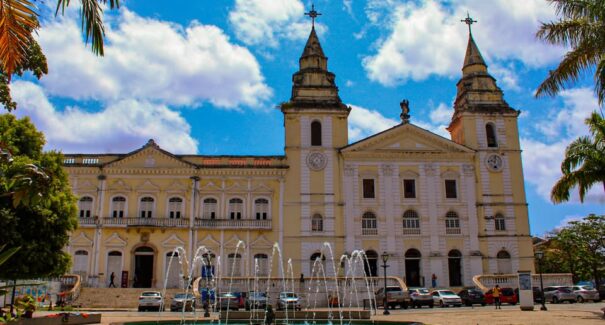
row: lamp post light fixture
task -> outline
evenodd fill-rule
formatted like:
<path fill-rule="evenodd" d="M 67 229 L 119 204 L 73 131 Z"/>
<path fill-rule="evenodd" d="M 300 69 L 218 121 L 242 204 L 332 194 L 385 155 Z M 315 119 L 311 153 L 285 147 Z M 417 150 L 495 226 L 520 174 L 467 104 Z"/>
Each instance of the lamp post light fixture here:
<path fill-rule="evenodd" d="M 541 306 L 540 310 L 545 311 L 547 311 L 547 307 L 545 305 L 545 301 L 543 283 L 542 271 L 542 267 L 541 263 L 544 256 L 544 252 L 540 250 L 539 250 L 535 252 L 535 257 L 537 258 L 538 262 L 539 275 L 540 279 L 541 298 L 541 302 L 542 306 Z"/>
<path fill-rule="evenodd" d="M 381 256 L 383 264 L 382 266 L 384 269 L 384 297 L 383 304 L 384 310 L 383 315 L 390 315 L 390 313 L 388 309 L 387 288 L 387 281 L 386 272 L 387 266 L 388 268 L 387 262 L 389 258 L 389 254 L 387 252 L 383 252 Z"/>

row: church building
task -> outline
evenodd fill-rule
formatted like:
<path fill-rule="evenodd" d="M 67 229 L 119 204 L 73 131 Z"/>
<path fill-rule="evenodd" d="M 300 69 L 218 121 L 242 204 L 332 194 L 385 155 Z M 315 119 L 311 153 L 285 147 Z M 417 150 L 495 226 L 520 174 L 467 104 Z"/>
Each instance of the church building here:
<path fill-rule="evenodd" d="M 201 246 L 208 248 L 214 272 L 236 277 L 278 275 L 277 265 L 269 262 L 274 252 L 274 242 L 280 245 L 284 261 L 291 259 L 295 275 L 313 276 L 313 264 L 318 260 L 327 264 L 331 254 L 324 244 L 329 242 L 336 260 L 356 250 L 363 250 L 368 259 L 366 274 L 377 277 L 382 252 L 390 254 L 388 274 L 402 278 L 408 286 L 429 286 L 431 277 L 436 275 L 440 286 L 457 287 L 472 285 L 472 277 L 481 274 L 515 273 L 519 270 L 534 270 L 517 122 L 519 112 L 507 104 L 470 33 L 449 129 L 450 140 L 410 123 L 407 100 L 393 106 L 393 110 L 401 111 L 401 124 L 354 143 L 348 142 L 348 117 L 350 110 L 339 97 L 334 74 L 328 70 L 328 61 L 313 27 L 299 61 L 299 70 L 293 74 L 291 99 L 282 105 L 285 132 L 285 153 L 279 156 L 236 156 L 176 155 L 161 148 L 152 140 L 132 152 L 121 154 L 66 154 L 64 163 L 74 192 L 78 197 L 80 227 L 72 233 L 67 251 L 73 256 L 73 272 L 81 275 L 90 286 L 108 286 L 111 272 L 125 286 L 161 288 L 168 273 L 168 287 L 177 286 L 181 280 L 178 263 L 169 263 L 176 247 L 183 247 L 189 257 Z M 204 269 L 194 270 L 194 276 L 203 275 Z"/>

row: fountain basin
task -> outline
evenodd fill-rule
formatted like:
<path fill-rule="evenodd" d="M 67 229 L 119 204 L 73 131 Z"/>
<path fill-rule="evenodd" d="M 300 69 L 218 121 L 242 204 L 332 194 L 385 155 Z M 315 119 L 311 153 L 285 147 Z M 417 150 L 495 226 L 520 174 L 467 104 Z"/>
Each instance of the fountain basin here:
<path fill-rule="evenodd" d="M 321 320 L 332 319 L 336 322 L 339 318 L 339 314 L 338 310 L 318 310 L 292 311 L 285 312 L 287 311 L 275 311 L 275 318 L 279 320 L 292 319 L 312 320 L 323 319 Z M 263 310 L 259 310 L 257 311 L 229 311 L 228 313 L 225 311 L 221 311 L 220 316 L 220 320 L 229 320 L 229 324 L 233 320 L 252 320 L 252 321 L 264 319 L 265 311 Z M 346 320 L 370 320 L 371 314 L 369 310 L 352 310 L 349 314 L 349 310 L 343 310 L 342 315 Z"/>
<path fill-rule="evenodd" d="M 343 320 L 342 323 L 338 320 L 314 319 L 316 320 L 294 319 L 286 321 L 285 319 L 279 319 L 274 322 L 275 325 L 341 325 L 339 324 L 348 325 L 390 325 L 394 324 L 409 325 L 425 325 L 422 323 L 416 322 L 394 321 L 390 322 L 386 321 L 354 320 Z M 250 325 L 263 324 L 263 321 L 238 320 L 225 322 L 216 320 L 210 321 L 206 320 L 202 321 L 184 320 L 186 321 L 176 320 L 167 320 L 163 321 L 132 322 L 122 323 L 113 323 L 110 325 L 224 325 L 228 324 L 235 325 Z"/>

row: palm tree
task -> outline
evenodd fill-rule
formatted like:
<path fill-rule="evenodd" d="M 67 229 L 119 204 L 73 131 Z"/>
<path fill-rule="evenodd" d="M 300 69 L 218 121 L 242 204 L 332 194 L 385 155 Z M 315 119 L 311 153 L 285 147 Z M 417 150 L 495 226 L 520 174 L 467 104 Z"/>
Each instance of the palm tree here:
<path fill-rule="evenodd" d="M 537 89 L 536 97 L 547 95 L 553 96 L 563 89 L 578 81 L 582 74 L 594 70 L 595 91 L 601 106 L 605 98 L 605 1 L 601 0 L 546 0 L 555 6 L 556 14 L 563 17 L 555 22 L 543 23 L 536 35 L 540 39 L 552 44 L 561 45 L 572 48 L 566 54 L 555 70 L 551 71 L 548 76 Z"/>
<path fill-rule="evenodd" d="M 579 138 L 574 141 L 566 148 L 565 157 L 561 165 L 563 175 L 556 183 L 551 191 L 551 200 L 555 203 L 560 203 L 569 200 L 570 190 L 574 187 L 578 186 L 580 202 L 583 202 L 586 192 L 594 185 L 601 182 L 605 192 L 605 119 L 595 111 L 588 117 L 585 122 L 589 128 L 591 136 L 584 136 Z"/>
<path fill-rule="evenodd" d="M 19 69 L 20 65 L 26 58 L 27 52 L 32 40 L 32 35 L 39 27 L 38 15 L 36 6 L 29 0 L 0 0 L 0 65 L 1 71 L 10 82 L 10 76 Z M 81 11 L 82 27 L 87 42 L 91 40 L 91 48 L 94 54 L 104 55 L 103 46 L 104 29 L 102 18 L 103 11 L 101 5 L 109 2 L 111 9 L 119 7 L 119 0 L 80 0 L 82 7 Z M 70 0 L 57 0 L 57 4 L 56 15 L 60 11 L 63 13 L 66 7 L 70 4 Z"/>

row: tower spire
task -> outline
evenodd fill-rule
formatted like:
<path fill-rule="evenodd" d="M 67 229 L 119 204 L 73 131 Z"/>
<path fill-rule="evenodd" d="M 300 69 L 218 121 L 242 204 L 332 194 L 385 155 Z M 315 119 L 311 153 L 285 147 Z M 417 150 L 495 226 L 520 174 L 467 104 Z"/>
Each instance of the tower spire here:
<path fill-rule="evenodd" d="M 315 20 L 317 17 L 322 15 L 322 14 L 316 11 L 314 7 L 314 4 L 312 4 L 312 10 L 304 14 L 308 16 L 312 19 L 312 29 L 314 29 L 314 24 Z"/>
<path fill-rule="evenodd" d="M 476 44 L 472 35 L 472 24 L 478 22 L 469 16 L 471 15 L 467 11 L 467 17 L 461 21 L 468 25 L 469 34 L 469 38 L 465 57 L 463 67 L 463 75 L 473 72 L 469 70 L 480 70 L 483 72 L 487 72 L 487 66 Z M 467 69 L 467 67 L 474 66 L 472 65 L 477 65 L 476 69 Z"/>

